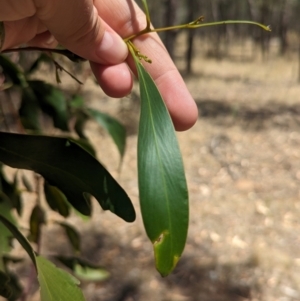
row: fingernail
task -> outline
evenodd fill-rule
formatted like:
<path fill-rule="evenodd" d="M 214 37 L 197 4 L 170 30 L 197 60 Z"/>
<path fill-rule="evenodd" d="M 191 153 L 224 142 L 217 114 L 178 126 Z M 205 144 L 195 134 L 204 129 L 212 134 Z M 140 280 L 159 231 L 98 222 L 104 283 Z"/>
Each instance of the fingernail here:
<path fill-rule="evenodd" d="M 99 49 L 97 50 L 97 54 L 101 62 L 112 64 L 116 64 L 120 63 L 124 61 L 128 54 L 128 49 L 125 42 L 115 33 L 107 31 L 105 31 L 104 35 L 101 42 Z"/>

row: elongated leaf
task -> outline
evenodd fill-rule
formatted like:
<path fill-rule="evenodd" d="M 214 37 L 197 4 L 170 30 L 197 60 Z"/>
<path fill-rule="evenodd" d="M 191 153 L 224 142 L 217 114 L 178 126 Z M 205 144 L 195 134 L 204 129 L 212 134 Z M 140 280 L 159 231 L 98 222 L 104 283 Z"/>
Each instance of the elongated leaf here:
<path fill-rule="evenodd" d="M 135 58 L 139 78 L 141 98 L 141 111 L 138 140 L 138 175 L 141 207 L 144 225 L 147 233 L 154 246 L 156 266 L 162 276 L 168 275 L 175 267 L 183 251 L 185 244 L 187 235 L 189 211 L 188 208 L 188 193 L 182 160 L 173 124 L 166 107 L 158 90 L 154 82 L 137 58 Z"/>
<path fill-rule="evenodd" d="M 21 105 L 19 109 L 19 113 L 21 120 L 23 126 L 27 129 L 29 129 L 39 131 L 41 130 L 40 122 L 39 120 L 41 112 L 39 103 L 35 95 L 30 87 L 26 87 L 22 89 L 22 98 Z"/>
<path fill-rule="evenodd" d="M 25 77 L 23 73 L 6 55 L 1 55 L 0 53 L 0 65 L 2 68 L 5 75 L 9 76 L 9 77 L 13 83 L 14 84 L 22 87 L 26 87 L 27 85 Z"/>
<path fill-rule="evenodd" d="M 22 211 L 22 203 L 21 194 L 18 188 L 17 173 L 15 173 L 14 180 L 12 183 L 7 180 L 3 172 L 0 167 L 0 192 L 4 193 L 5 195 L 10 201 L 11 206 L 16 209 L 19 215 L 21 215 Z"/>
<path fill-rule="evenodd" d="M 79 139 L 69 138 L 68 136 L 68 139 L 77 144 L 81 147 L 91 155 L 96 158 L 96 152 L 93 146 L 89 141 L 89 140 L 82 138 L 84 139 Z"/>
<path fill-rule="evenodd" d="M 76 252 L 80 252 L 80 244 L 81 242 L 80 235 L 76 229 L 72 226 L 64 222 L 58 222 L 59 225 L 63 227 L 70 242 L 73 248 Z"/>
<path fill-rule="evenodd" d="M 89 116 L 85 113 L 81 111 L 78 111 L 76 114 L 76 121 L 74 127 L 74 129 L 78 136 L 82 139 L 87 139 L 87 137 L 84 132 L 84 128 L 87 121 L 89 120 Z"/>
<path fill-rule="evenodd" d="M 40 66 L 41 63 L 47 64 L 51 66 L 52 64 L 53 66 L 53 61 L 51 57 L 48 55 L 44 53 L 41 53 L 39 57 L 35 60 L 29 69 L 26 73 L 26 75 L 29 75 L 36 71 Z"/>
<path fill-rule="evenodd" d="M 35 80 L 37 81 L 28 81 L 29 86 L 31 87 L 41 107 L 41 109 L 53 119 L 54 126 L 64 131 L 68 131 L 68 115 L 66 99 L 62 91 L 55 87 L 42 81 Z"/>
<path fill-rule="evenodd" d="M 65 195 L 70 203 L 79 211 L 83 214 L 89 215 L 91 211 L 89 204 L 86 202 L 84 196 L 89 193 L 96 198 L 104 210 L 109 210 L 130 223 L 135 220 L 135 212 L 132 204 L 127 194 L 112 177 L 108 172 L 96 159 L 75 143 L 65 138 L 59 138 L 43 136 L 23 135 L 0 132 L 0 161 L 12 167 L 16 168 L 33 170 L 41 175 L 52 185 L 60 189 Z"/>
<path fill-rule="evenodd" d="M 105 269 L 97 268 L 84 267 L 79 264 L 76 264 L 75 266 L 74 273 L 77 278 L 88 281 L 101 281 L 106 280 L 110 276 L 108 272 Z"/>
<path fill-rule="evenodd" d="M 36 266 L 35 252 L 28 241 L 18 229 L 15 225 L 4 216 L 0 214 L 0 223 L 1 221 L 4 225 L 13 235 L 18 241 L 24 249 L 28 254 L 35 266 Z"/>
<path fill-rule="evenodd" d="M 66 196 L 56 187 L 51 185 L 45 181 L 44 182 L 44 191 L 46 200 L 51 209 L 59 213 L 63 216 L 65 217 L 69 216 L 70 209 L 69 208 L 68 202 Z"/>
<path fill-rule="evenodd" d="M 85 301 L 84 297 L 81 291 L 78 286 L 80 282 L 75 278 L 66 272 L 58 268 L 48 260 L 40 256 L 37 256 L 36 259 L 38 271 L 38 278 L 41 289 L 40 293 L 41 295 L 41 301 L 71 301 Z"/>
<path fill-rule="evenodd" d="M 121 157 L 123 157 L 125 149 L 126 137 L 126 132 L 124 126 L 115 119 L 108 115 L 94 109 L 87 109 L 89 115 L 108 132 L 112 138 L 116 145 L 119 151 Z"/>
<path fill-rule="evenodd" d="M 77 257 L 72 257 L 56 256 L 55 258 L 57 259 L 70 269 L 73 271 L 74 275 L 80 279 L 90 281 L 102 281 L 106 279 L 110 276 L 109 272 L 108 272 L 102 267 L 87 261 L 81 258 Z"/>
<path fill-rule="evenodd" d="M 38 205 L 36 205 L 33 209 L 30 218 L 30 231 L 29 240 L 33 242 L 38 243 L 40 239 L 41 230 L 42 224 L 45 224 L 45 214 L 42 208 Z"/>
<path fill-rule="evenodd" d="M 144 8 L 144 12 L 146 16 L 147 24 L 148 25 L 150 25 L 151 20 L 150 19 L 150 15 L 148 7 L 147 0 L 142 0 L 142 1 Z"/>

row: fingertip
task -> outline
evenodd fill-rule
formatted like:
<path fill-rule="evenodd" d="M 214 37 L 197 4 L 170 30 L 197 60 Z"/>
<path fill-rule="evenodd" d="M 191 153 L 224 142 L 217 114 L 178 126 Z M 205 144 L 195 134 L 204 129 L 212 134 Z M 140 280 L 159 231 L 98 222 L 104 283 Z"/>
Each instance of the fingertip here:
<path fill-rule="evenodd" d="M 107 66 L 98 64 L 91 62 L 90 64 L 93 72 L 99 84 L 102 89 L 108 96 L 116 98 L 120 98 L 126 96 L 131 92 L 133 84 L 133 80 L 132 75 L 126 63 L 123 63 L 116 65 Z"/>
<path fill-rule="evenodd" d="M 179 112 L 177 110 L 177 114 L 171 114 L 171 116 L 175 129 L 175 130 L 179 132 L 188 130 L 194 126 L 198 119 L 198 109 L 196 103 L 192 100 L 184 109 L 183 111 Z"/>
<path fill-rule="evenodd" d="M 198 108 L 193 98 L 187 88 L 183 80 L 178 71 L 175 69 L 171 71 L 166 73 L 162 76 L 157 79 L 156 83 L 165 102 L 168 109 L 174 125 L 176 131 L 184 131 L 190 129 L 196 122 L 198 118 Z"/>

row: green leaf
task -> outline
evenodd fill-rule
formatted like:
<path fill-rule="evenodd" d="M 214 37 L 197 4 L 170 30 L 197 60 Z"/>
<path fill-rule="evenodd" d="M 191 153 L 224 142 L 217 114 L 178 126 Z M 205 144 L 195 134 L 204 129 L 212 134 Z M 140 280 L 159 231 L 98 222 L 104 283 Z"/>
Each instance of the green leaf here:
<path fill-rule="evenodd" d="M 19 109 L 19 113 L 21 120 L 22 124 L 24 128 L 38 131 L 41 131 L 40 120 L 39 120 L 41 112 L 39 103 L 35 95 L 30 87 L 26 87 L 22 89 L 22 96 L 21 105 Z"/>
<path fill-rule="evenodd" d="M 135 220 L 135 212 L 132 204 L 128 196 L 121 186 L 117 183 L 104 167 L 92 156 L 75 143 L 65 138 L 49 137 L 45 136 L 23 135 L 0 132 L 0 161 L 14 168 L 27 169 L 32 170 L 42 175 L 51 185 L 55 186 L 63 192 L 71 205 L 83 214 L 90 215 L 91 209 L 89 205 L 85 200 L 85 194 L 91 194 L 96 198 L 104 210 L 109 210 L 130 223 Z"/>
<path fill-rule="evenodd" d="M 24 249 L 28 254 L 35 266 L 36 267 L 35 253 L 33 249 L 28 241 L 18 229 L 7 217 L 0 214 L 0 220 L 4 225 L 13 235 L 18 241 Z"/>
<path fill-rule="evenodd" d="M 150 19 L 150 15 L 148 7 L 147 0 L 142 0 L 142 1 L 144 8 L 144 12 L 146 16 L 147 26 L 150 26 L 151 21 Z"/>
<path fill-rule="evenodd" d="M 72 226 L 66 223 L 62 222 L 58 222 L 59 225 L 63 227 L 70 242 L 73 248 L 76 252 L 80 252 L 80 243 L 81 241 L 80 236 L 77 230 Z"/>
<path fill-rule="evenodd" d="M 78 286 L 80 282 L 75 278 L 66 272 L 58 268 L 53 264 L 41 256 L 37 256 L 36 258 L 38 273 L 38 279 L 40 286 L 41 301 L 70 301 L 68 300 L 77 301 L 85 301 L 83 294 Z"/>
<path fill-rule="evenodd" d="M 21 194 L 18 188 L 17 174 L 16 172 L 14 176 L 14 180 L 12 183 L 7 180 L 0 166 L 0 192 L 2 191 L 3 194 L 8 198 L 11 204 L 12 208 L 16 209 L 19 215 L 21 215 L 22 209 L 22 203 Z"/>
<path fill-rule="evenodd" d="M 27 86 L 27 83 L 25 77 L 23 73 L 6 55 L 1 55 L 0 53 L 0 66 L 2 67 L 4 74 L 8 76 L 11 80 L 13 83 L 14 84 L 23 87 L 23 88 Z"/>
<path fill-rule="evenodd" d="M 84 102 L 85 104 L 83 97 L 80 95 L 77 95 L 73 96 L 73 97 L 70 102 L 70 106 L 73 108 L 77 109 L 79 108 L 83 108 L 84 106 Z"/>
<path fill-rule="evenodd" d="M 94 148 L 90 142 L 86 139 L 82 138 L 84 139 L 76 139 L 68 137 L 68 139 L 77 144 L 81 147 L 91 155 L 96 158 L 96 152 Z"/>
<path fill-rule="evenodd" d="M 78 136 L 82 139 L 87 139 L 87 137 L 84 132 L 84 127 L 89 118 L 90 117 L 86 114 L 80 111 L 76 113 L 76 121 L 74 127 L 74 129 Z"/>
<path fill-rule="evenodd" d="M 108 278 L 110 275 L 103 267 L 96 265 L 81 258 L 77 257 L 72 257 L 56 256 L 55 258 L 59 260 L 61 262 L 66 266 L 72 270 L 76 277 L 77 277 L 83 280 L 92 281 L 102 281 Z"/>
<path fill-rule="evenodd" d="M 66 196 L 56 187 L 51 185 L 46 181 L 44 181 L 44 191 L 46 200 L 51 209 L 57 212 L 64 217 L 68 217 L 70 212 L 70 210 L 68 202 Z"/>
<path fill-rule="evenodd" d="M 68 124 L 68 113 L 66 99 L 62 91 L 55 87 L 42 81 L 35 80 L 37 81 L 28 81 L 29 86 L 31 87 L 35 94 L 37 99 L 40 103 L 41 109 L 53 119 L 54 126 L 64 131 L 69 131 Z"/>
<path fill-rule="evenodd" d="M 40 239 L 41 229 L 42 224 L 45 224 L 45 214 L 42 208 L 38 205 L 36 205 L 33 209 L 30 217 L 30 221 L 29 223 L 30 227 L 30 231 L 29 240 L 33 242 L 38 243 Z"/>
<path fill-rule="evenodd" d="M 41 53 L 39 57 L 35 60 L 29 69 L 26 73 L 28 75 L 29 75 L 38 70 L 40 66 L 41 63 L 45 63 L 49 65 L 53 65 L 53 61 L 50 56 L 44 53 Z"/>
<path fill-rule="evenodd" d="M 138 72 L 141 97 L 141 112 L 138 139 L 138 172 L 140 199 L 143 220 L 147 234 L 153 244 L 155 253 L 156 267 L 163 277 L 168 275 L 175 267 L 183 251 L 185 244 L 187 235 L 189 214 L 188 203 L 188 193 L 183 164 L 173 124 L 167 109 L 159 92 L 153 80 L 140 62 L 134 55 L 134 51 L 131 49 Z"/>
<path fill-rule="evenodd" d="M 121 158 L 123 157 L 125 149 L 126 139 L 126 131 L 123 125 L 122 125 L 115 119 L 108 115 L 94 109 L 87 109 L 88 114 L 100 125 L 109 133 L 116 145 L 119 151 Z"/>
<path fill-rule="evenodd" d="M 105 269 L 97 268 L 84 267 L 79 264 L 76 264 L 75 267 L 74 272 L 76 276 L 77 277 L 83 280 L 90 281 L 101 281 L 105 280 L 110 277 L 108 276 L 110 275 Z"/>

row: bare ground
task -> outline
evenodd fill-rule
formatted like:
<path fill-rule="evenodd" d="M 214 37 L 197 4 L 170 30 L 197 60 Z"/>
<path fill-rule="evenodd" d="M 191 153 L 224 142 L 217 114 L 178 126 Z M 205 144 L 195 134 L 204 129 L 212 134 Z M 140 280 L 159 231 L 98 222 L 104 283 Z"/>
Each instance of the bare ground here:
<path fill-rule="evenodd" d="M 83 222 L 76 216 L 69 219 L 82 233 L 83 256 L 105 267 L 110 273 L 110 279 L 99 283 L 82 283 L 87 300 L 92 301 L 230 301 L 254 300 L 273 301 L 291 301 L 300 300 L 300 220 L 300 86 L 297 82 L 297 60 L 292 56 L 283 59 L 272 55 L 263 60 L 258 56 L 246 61 L 237 57 L 217 61 L 199 55 L 193 66 L 194 74 L 184 79 L 199 107 L 199 121 L 190 131 L 178 135 L 185 165 L 190 195 L 190 226 L 187 244 L 183 256 L 173 274 L 166 278 L 161 278 L 154 268 L 152 248 L 145 235 L 139 211 L 136 164 L 136 148 L 139 104 L 135 94 L 120 101 L 106 98 L 100 90 L 87 85 L 86 97 L 92 106 L 106 111 L 119 118 L 128 128 L 128 143 L 121 174 L 118 176 L 118 154 L 111 140 L 94 124 L 88 124 L 88 133 L 97 148 L 97 155 L 119 180 L 134 202 L 138 215 L 136 223 L 126 224 L 108 212 L 102 212 L 97 205 L 91 222 Z M 49 255 L 61 252 L 68 254 L 70 249 L 58 226 L 50 223 L 43 242 L 42 253 Z M 177 64 L 181 69 L 183 49 L 179 48 Z M 29 274 L 24 266 L 18 270 L 24 276 Z M 50 213 L 50 221 L 58 217 Z"/>

